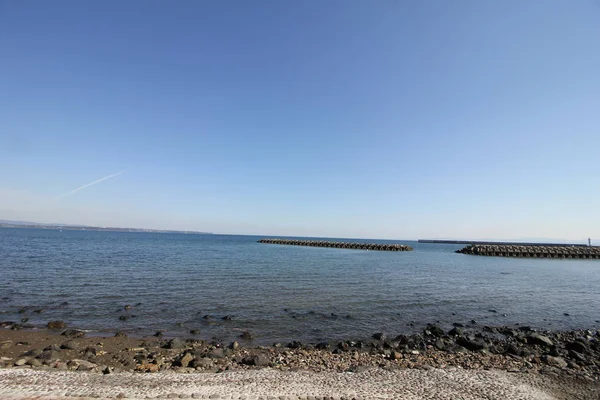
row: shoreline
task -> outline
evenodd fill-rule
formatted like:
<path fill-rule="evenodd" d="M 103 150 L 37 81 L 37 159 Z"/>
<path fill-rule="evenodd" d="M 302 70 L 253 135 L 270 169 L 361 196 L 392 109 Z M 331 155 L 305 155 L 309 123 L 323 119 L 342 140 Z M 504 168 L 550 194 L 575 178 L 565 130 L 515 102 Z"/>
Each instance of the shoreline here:
<path fill-rule="evenodd" d="M 206 398 L 267 400 L 271 398 L 304 399 L 367 399 L 374 398 L 397 399 L 448 398 L 476 399 L 483 398 L 530 399 L 597 399 L 600 395 L 600 333 L 596 330 L 538 331 L 523 327 L 455 327 L 448 332 L 430 323 L 421 334 L 388 336 L 380 331 L 367 341 L 346 341 L 306 344 L 295 341 L 283 345 L 265 346 L 245 346 L 236 341 L 229 343 L 184 338 L 144 337 L 129 337 L 121 333 L 110 336 L 94 336 L 77 329 L 15 330 L 0 328 L 0 397 L 13 399 L 104 398 Z"/>
<path fill-rule="evenodd" d="M 458 323 L 448 332 L 433 324 L 428 324 L 420 334 L 387 335 L 383 332 L 374 333 L 371 339 L 303 343 L 296 341 L 268 346 L 252 345 L 252 332 L 244 331 L 238 340 L 226 343 L 216 340 L 202 340 L 192 337 L 164 337 L 160 335 L 134 337 L 118 332 L 112 336 L 89 334 L 82 330 L 65 328 L 38 330 L 12 330 L 0 327 L 0 368 L 22 368 L 91 371 L 100 373 L 173 371 L 180 372 L 219 372 L 269 367 L 282 371 L 293 370 L 352 372 L 375 368 L 387 370 L 404 369 L 442 369 L 450 367 L 478 370 L 496 369 L 524 373 L 548 373 L 579 378 L 589 382 L 600 382 L 600 330 L 581 330 L 559 331 L 537 330 L 524 326 L 464 326 Z"/>

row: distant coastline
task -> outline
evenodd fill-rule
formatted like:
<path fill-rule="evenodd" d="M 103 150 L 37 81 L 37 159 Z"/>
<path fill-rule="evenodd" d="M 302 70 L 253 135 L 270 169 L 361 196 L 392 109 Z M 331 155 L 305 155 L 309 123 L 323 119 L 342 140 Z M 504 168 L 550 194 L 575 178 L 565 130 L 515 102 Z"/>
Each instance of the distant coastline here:
<path fill-rule="evenodd" d="M 110 227 L 75 225 L 70 225 L 34 223 L 14 221 L 0 221 L 0 228 L 34 229 L 60 230 L 81 231 L 97 231 L 120 232 L 154 233 L 168 233 L 189 234 L 212 235 L 213 233 L 208 232 L 175 230 L 153 229 L 132 228 Z"/>

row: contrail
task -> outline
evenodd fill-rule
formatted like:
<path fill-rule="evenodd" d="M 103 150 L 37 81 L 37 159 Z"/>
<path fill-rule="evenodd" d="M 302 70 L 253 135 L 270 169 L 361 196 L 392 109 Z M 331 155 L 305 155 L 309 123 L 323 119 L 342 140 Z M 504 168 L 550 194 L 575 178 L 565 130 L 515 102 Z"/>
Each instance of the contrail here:
<path fill-rule="evenodd" d="M 57 200 L 71 195 L 81 190 L 99 183 L 117 176 L 122 174 L 126 171 L 120 171 L 120 172 L 113 174 L 107 176 L 94 181 L 77 188 L 69 192 L 58 197 Z"/>

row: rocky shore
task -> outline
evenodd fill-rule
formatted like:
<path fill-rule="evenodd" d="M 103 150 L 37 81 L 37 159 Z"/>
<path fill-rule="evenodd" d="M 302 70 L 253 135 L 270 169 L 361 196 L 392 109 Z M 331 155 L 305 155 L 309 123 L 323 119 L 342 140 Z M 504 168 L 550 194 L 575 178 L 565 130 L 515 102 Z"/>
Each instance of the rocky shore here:
<path fill-rule="evenodd" d="M 434 369 L 458 368 L 472 370 L 486 370 L 493 369 L 530 374 L 543 374 L 551 376 L 567 376 L 591 383 L 600 383 L 600 332 L 595 330 L 551 331 L 537 331 L 525 326 L 478 327 L 474 325 L 464 326 L 458 323 L 448 332 L 435 325 L 427 325 L 421 334 L 405 335 L 389 335 L 383 332 L 375 333 L 369 340 L 315 343 L 311 344 L 294 341 L 289 343 L 276 343 L 271 346 L 243 346 L 236 341 L 231 343 L 183 338 L 163 338 L 159 332 L 154 336 L 135 338 L 118 333 L 111 337 L 88 336 L 84 331 L 65 328 L 55 321 L 51 330 L 11 330 L 6 326 L 0 330 L 0 367 L 48 370 L 65 370 L 88 371 L 106 374 L 122 371 L 149 373 L 164 371 L 172 371 L 180 373 L 229 371 L 268 368 L 283 371 L 307 370 L 314 371 L 358 372 L 374 368 L 387 370 L 404 369 Z M 239 341 L 252 338 L 252 332 L 243 332 Z"/>

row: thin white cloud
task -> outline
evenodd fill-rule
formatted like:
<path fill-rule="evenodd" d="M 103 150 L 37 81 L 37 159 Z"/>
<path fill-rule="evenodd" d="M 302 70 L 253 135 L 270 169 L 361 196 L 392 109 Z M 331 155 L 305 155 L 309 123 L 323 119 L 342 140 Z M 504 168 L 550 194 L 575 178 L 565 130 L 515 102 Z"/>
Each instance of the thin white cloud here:
<path fill-rule="evenodd" d="M 88 187 L 92 186 L 101 182 L 115 177 L 120 175 L 124 173 L 126 171 L 120 171 L 120 172 L 106 176 L 104 177 L 89 183 L 75 189 L 58 197 L 57 200 L 58 200 L 71 195 L 75 193 Z"/>

